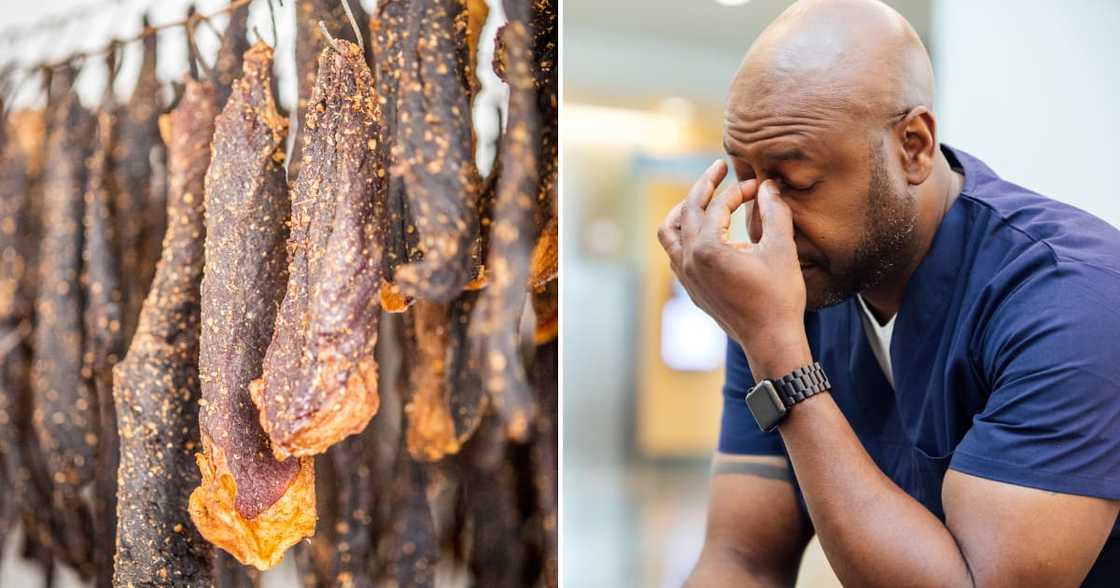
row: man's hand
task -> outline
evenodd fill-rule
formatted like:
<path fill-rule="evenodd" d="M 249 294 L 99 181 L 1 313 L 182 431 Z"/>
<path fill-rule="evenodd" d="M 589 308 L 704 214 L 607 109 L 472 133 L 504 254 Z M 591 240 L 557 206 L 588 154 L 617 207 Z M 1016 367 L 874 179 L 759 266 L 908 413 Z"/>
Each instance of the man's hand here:
<path fill-rule="evenodd" d="M 775 182 L 767 181 L 760 186 L 754 179 L 730 185 L 713 198 L 715 189 L 728 173 L 723 160 L 717 160 L 694 185 L 685 200 L 671 211 L 658 231 L 659 240 L 669 256 L 672 269 L 694 302 L 709 315 L 742 346 L 755 378 L 777 377 L 811 360 L 804 328 L 806 293 L 793 236 L 792 218 L 788 206 L 780 200 Z M 728 237 L 731 214 L 740 206 L 757 199 L 761 220 L 761 235 L 756 244 L 731 242 Z"/>

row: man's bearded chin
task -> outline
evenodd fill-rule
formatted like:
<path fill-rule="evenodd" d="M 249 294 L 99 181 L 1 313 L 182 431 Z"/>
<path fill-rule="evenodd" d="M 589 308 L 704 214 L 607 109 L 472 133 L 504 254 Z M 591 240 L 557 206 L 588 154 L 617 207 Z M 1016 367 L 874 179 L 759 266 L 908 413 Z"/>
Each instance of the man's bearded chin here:
<path fill-rule="evenodd" d="M 862 238 L 849 265 L 843 268 L 831 266 L 824 268 L 806 286 L 808 310 L 815 310 L 837 304 L 863 291 L 878 285 L 896 268 L 906 262 L 913 251 L 916 239 L 917 209 L 915 198 L 904 190 L 898 190 L 891 184 L 882 155 L 875 151 L 872 161 L 872 172 L 865 201 L 868 203 Z"/>

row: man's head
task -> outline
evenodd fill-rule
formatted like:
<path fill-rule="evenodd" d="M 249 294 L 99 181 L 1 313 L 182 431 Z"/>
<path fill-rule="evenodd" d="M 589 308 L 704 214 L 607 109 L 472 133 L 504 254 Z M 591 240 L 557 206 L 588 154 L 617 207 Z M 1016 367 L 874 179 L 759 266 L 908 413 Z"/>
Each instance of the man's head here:
<path fill-rule="evenodd" d="M 776 180 L 783 198 L 792 211 L 797 246 L 807 289 L 807 306 L 812 309 L 830 305 L 879 284 L 895 268 L 913 258 L 917 247 L 918 189 L 929 177 L 938 152 L 932 113 L 933 79 L 929 56 L 913 28 L 894 10 L 874 0 L 803 0 L 790 7 L 763 32 L 749 50 L 732 83 L 725 115 L 724 145 L 739 179 Z M 759 233 L 758 214 L 753 215 L 752 237 Z"/>

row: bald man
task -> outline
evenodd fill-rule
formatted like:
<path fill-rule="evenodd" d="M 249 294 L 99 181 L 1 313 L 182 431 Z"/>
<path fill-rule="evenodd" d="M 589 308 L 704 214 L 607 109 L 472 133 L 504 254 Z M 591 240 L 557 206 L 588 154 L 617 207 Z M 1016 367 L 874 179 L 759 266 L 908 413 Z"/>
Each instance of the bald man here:
<path fill-rule="evenodd" d="M 721 160 L 711 166 L 657 232 L 674 272 L 696 302 L 730 335 L 719 451 L 714 460 L 706 541 L 689 586 L 791 586 L 804 548 L 814 532 L 842 583 L 861 586 L 1120 586 L 1120 231 L 1086 213 L 1007 182 L 973 156 L 938 143 L 930 61 L 921 41 L 900 14 L 872 0 L 799 1 L 772 23 L 752 45 L 732 84 L 726 108 L 724 146 L 737 180 L 716 193 L 728 170 Z M 728 241 L 729 216 L 747 206 L 749 243 Z"/>

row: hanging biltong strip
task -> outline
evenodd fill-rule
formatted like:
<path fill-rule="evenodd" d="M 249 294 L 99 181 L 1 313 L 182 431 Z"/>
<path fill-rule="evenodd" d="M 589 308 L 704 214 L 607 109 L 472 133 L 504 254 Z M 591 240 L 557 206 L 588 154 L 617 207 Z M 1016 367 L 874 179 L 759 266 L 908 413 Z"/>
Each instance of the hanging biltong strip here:
<path fill-rule="evenodd" d="M 210 160 L 210 143 L 216 111 L 213 88 L 188 78 L 183 96 L 174 110 L 160 120 L 161 131 L 169 149 L 168 227 L 163 254 L 126 357 L 114 369 L 114 389 L 121 445 L 119 474 L 117 546 L 115 557 L 114 585 L 180 586 L 208 584 L 212 578 L 212 550 L 188 519 L 188 496 L 200 478 L 192 458 L 199 445 L 198 412 L 200 393 L 198 366 L 200 327 L 200 285 L 203 270 L 204 216 L 204 176 Z"/>
<path fill-rule="evenodd" d="M 403 177 L 408 197 L 409 212 L 418 233 L 422 260 L 397 269 L 393 281 L 403 295 L 443 302 L 452 301 L 473 277 L 469 262 L 471 246 L 478 229 L 477 200 L 481 183 L 474 161 L 474 148 L 470 104 L 469 59 L 467 52 L 467 16 L 463 1 L 414 0 L 405 19 L 407 45 L 402 48 L 393 172 Z"/>
<path fill-rule="evenodd" d="M 380 145 L 382 160 L 388 162 L 388 170 L 397 169 L 394 146 L 397 142 L 399 89 L 404 50 L 408 47 L 411 55 L 415 53 L 414 36 L 405 25 L 407 16 L 412 10 L 412 0 L 383 0 L 377 3 L 375 15 L 371 21 L 373 55 L 377 69 L 375 78 L 384 124 L 384 139 Z M 385 211 L 381 216 L 381 231 L 385 241 L 383 282 L 379 293 L 383 310 L 392 313 L 404 312 L 410 303 L 390 281 L 398 266 L 419 260 L 419 236 L 411 223 L 404 181 L 397 173 L 391 173 L 386 179 Z"/>
<path fill-rule="evenodd" d="M 123 329 L 123 296 L 117 258 L 115 227 L 117 216 L 111 208 L 116 190 L 112 173 L 112 154 L 116 144 L 115 108 L 108 90 L 97 118 L 96 146 L 87 166 L 87 181 L 84 199 L 83 282 L 85 299 L 84 320 L 85 328 L 83 366 L 86 376 L 92 383 L 97 399 L 99 428 L 93 516 L 96 545 L 104 546 L 115 545 L 116 509 L 116 480 L 119 457 L 119 446 L 113 395 L 113 367 L 123 356 L 125 349 Z M 112 587 L 113 554 L 108 548 L 94 550 L 98 587 Z M 110 56 L 110 81 L 115 67 Z"/>
<path fill-rule="evenodd" d="M 229 20 L 223 35 L 221 45 L 217 53 L 214 69 L 217 84 L 216 89 L 216 102 L 219 109 L 223 109 L 231 93 L 234 80 L 241 76 L 242 68 L 242 55 L 251 48 L 247 35 L 247 28 L 249 8 L 249 3 L 245 3 L 229 12 Z"/>
<path fill-rule="evenodd" d="M 410 455 L 418 461 L 436 461 L 448 455 L 457 453 L 462 445 L 474 433 L 486 405 L 486 398 L 481 386 L 454 388 L 454 375 L 466 367 L 464 355 L 469 317 L 480 292 L 464 290 L 455 301 L 449 304 L 419 300 L 410 310 L 414 331 L 413 339 L 405 343 L 410 357 L 409 400 L 404 410 L 407 418 L 406 441 Z"/>
<path fill-rule="evenodd" d="M 277 457 L 316 455 L 347 436 L 361 431 L 378 408 L 377 366 L 374 354 L 380 311 L 377 294 L 381 283 L 382 243 L 376 222 L 382 203 L 376 196 L 382 192 L 384 169 L 378 149 L 381 121 L 371 75 L 357 46 L 340 40 L 322 53 L 315 92 L 306 119 L 309 140 L 305 154 L 307 161 L 293 189 L 291 237 L 288 244 L 290 277 L 265 359 L 262 377 L 251 385 L 252 398 L 261 411 L 261 419 Z"/>
<path fill-rule="evenodd" d="M 61 544 L 78 565 L 78 571 L 84 578 L 92 574 L 92 525 L 88 508 L 79 495 L 80 489 L 94 478 L 97 444 L 96 397 L 88 381 L 82 377 L 82 321 L 83 303 L 80 282 L 81 270 L 83 195 L 86 173 L 84 163 L 89 151 L 89 138 L 95 134 L 93 116 L 79 104 L 77 94 L 70 90 L 59 106 L 49 134 L 43 192 L 43 232 L 39 262 L 39 283 L 33 339 L 34 359 L 32 366 L 33 422 L 52 480 L 52 509 L 64 520 Z"/>
<path fill-rule="evenodd" d="M 500 32 L 504 49 L 504 73 L 510 88 L 507 130 L 503 135 L 500 151 L 502 158 L 487 258 L 488 286 L 482 293 L 471 317 L 469 335 L 468 365 L 458 372 L 461 386 L 468 388 L 481 382 L 501 417 L 510 437 L 523 440 L 528 437 L 532 404 L 519 351 L 519 324 L 524 309 L 532 252 L 540 229 L 533 220 L 537 209 L 540 121 L 538 117 L 528 23 L 530 6 L 523 2 L 507 2 L 506 11 L 510 20 Z"/>
<path fill-rule="evenodd" d="M 328 453 L 335 472 L 337 503 L 337 513 L 334 525 L 333 562 L 333 572 L 332 585 L 349 588 L 370 588 L 374 586 L 371 563 L 374 553 L 370 534 L 376 486 L 373 481 L 373 467 L 376 451 L 373 427 L 368 427 L 365 431 L 342 441 L 331 447 Z"/>
<path fill-rule="evenodd" d="M 384 572 L 389 576 L 381 584 L 407 588 L 435 587 L 435 571 L 439 553 L 438 541 L 428 497 L 429 478 L 426 471 L 426 466 L 411 459 L 404 450 L 406 444 L 402 438 L 396 466 L 397 473 L 393 476 L 392 518 L 386 539 L 380 547 L 382 552 L 380 559 L 386 562 Z"/>
<path fill-rule="evenodd" d="M 43 136 L 45 132 L 42 112 L 28 110 L 12 113 L 2 120 L 3 147 L 0 151 L 0 328 L 9 328 L 31 318 L 34 299 L 28 288 L 36 280 L 34 260 L 37 243 L 36 221 L 33 208 L 37 204 L 39 179 L 42 162 Z"/>
<path fill-rule="evenodd" d="M 277 111 L 271 92 L 272 49 L 259 41 L 244 55 L 244 76 L 235 82 L 230 99 L 215 124 L 212 162 L 206 176 L 206 276 L 201 288 L 202 320 L 200 371 L 204 407 L 201 413 L 202 453 L 197 456 L 203 482 L 190 498 L 191 517 L 205 538 L 246 564 L 265 570 L 279 562 L 287 548 L 313 532 L 315 517 L 312 460 L 275 460 L 248 391 L 249 384 L 261 374 L 261 362 L 273 332 L 274 319 L 287 277 L 286 243 L 288 234 L 289 205 L 282 163 L 287 124 Z"/>
<path fill-rule="evenodd" d="M 145 240 L 145 220 L 149 215 L 148 211 L 157 206 L 162 206 L 161 184 L 153 178 L 164 173 L 160 168 L 165 158 L 165 148 L 159 135 L 158 120 L 161 111 L 159 82 L 156 76 L 157 35 L 146 35 L 143 40 L 143 58 L 138 79 L 129 101 L 120 112 L 119 149 L 114 158 L 117 190 L 114 210 L 127 211 L 118 218 L 118 256 L 121 274 L 124 278 L 125 300 L 124 330 L 126 342 L 131 338 L 154 271 L 155 260 L 148 260 L 141 257 L 142 244 Z M 149 22 L 145 16 L 143 23 L 146 28 Z M 159 210 L 157 214 L 165 214 L 165 210 Z M 162 233 L 155 238 L 162 239 Z"/>
<path fill-rule="evenodd" d="M 555 588 L 558 584 L 558 477 L 558 341 L 555 335 L 548 342 L 538 342 L 531 372 L 532 383 L 536 391 L 540 413 L 535 420 L 535 432 L 531 450 L 534 484 L 537 495 L 537 504 L 544 549 L 544 580 L 547 588 Z M 538 310 L 538 321 L 541 320 L 541 309 L 555 310 L 556 281 L 552 281 L 547 292 L 534 297 L 534 305 Z"/>
<path fill-rule="evenodd" d="M 32 424 L 32 394 L 30 386 L 31 342 L 34 300 L 38 278 L 36 265 L 41 189 L 40 176 L 44 154 L 46 117 L 44 112 L 26 110 L 11 113 L 5 123 L 5 138 L 0 156 L 0 449 L 4 454 L 3 476 L 13 484 L 13 496 L 20 508 L 25 540 L 36 548 L 35 554 L 49 558 L 50 546 L 67 556 L 60 543 L 63 533 L 60 521 L 51 507 L 51 479 Z"/>
<path fill-rule="evenodd" d="M 507 441 L 503 426 L 496 414 L 488 413 L 463 453 L 464 475 L 464 493 L 471 535 L 468 567 L 473 577 L 473 586 L 513 587 L 523 585 L 523 569 L 526 564 L 526 550 L 522 536 L 522 517 L 519 507 L 515 472 L 508 458 Z"/>
<path fill-rule="evenodd" d="M 295 56 L 298 85 L 297 92 L 297 107 L 293 113 L 294 117 L 295 138 L 288 173 L 289 180 L 294 183 L 305 160 L 304 153 L 307 143 L 310 129 L 305 129 L 304 124 L 318 74 L 320 54 L 329 44 L 318 24 L 322 20 L 327 31 L 337 39 L 343 39 L 353 43 L 358 42 L 341 2 L 348 2 L 356 20 L 366 52 L 363 57 L 368 65 L 372 64 L 369 24 L 369 19 L 357 0 L 296 0 L 296 27 Z"/>
<path fill-rule="evenodd" d="M 533 69 L 538 91 L 537 99 L 541 122 L 540 179 L 540 189 L 538 195 L 537 227 L 541 226 L 550 217 L 556 219 L 558 163 L 558 87 L 559 53 L 556 0 L 534 0 L 531 27 L 533 38 Z"/>

